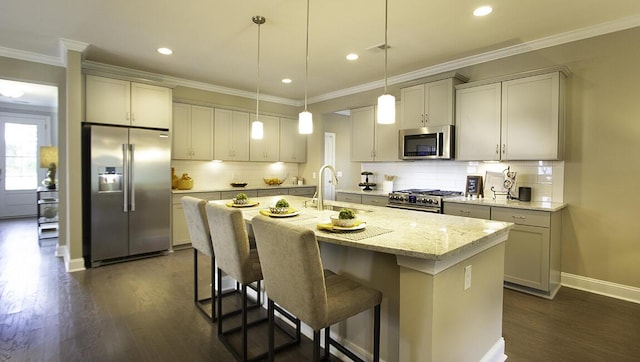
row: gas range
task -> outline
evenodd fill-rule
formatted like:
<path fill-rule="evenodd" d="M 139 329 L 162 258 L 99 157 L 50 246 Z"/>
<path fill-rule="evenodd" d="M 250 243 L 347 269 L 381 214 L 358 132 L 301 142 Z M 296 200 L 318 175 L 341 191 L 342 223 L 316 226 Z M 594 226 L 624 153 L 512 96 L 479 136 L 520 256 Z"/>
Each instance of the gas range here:
<path fill-rule="evenodd" d="M 437 213 L 443 213 L 443 199 L 450 197 L 462 196 L 464 192 L 454 191 L 449 191 L 429 189 L 408 189 L 406 190 L 402 190 L 394 191 L 389 194 L 387 207 L 416 210 Z"/>

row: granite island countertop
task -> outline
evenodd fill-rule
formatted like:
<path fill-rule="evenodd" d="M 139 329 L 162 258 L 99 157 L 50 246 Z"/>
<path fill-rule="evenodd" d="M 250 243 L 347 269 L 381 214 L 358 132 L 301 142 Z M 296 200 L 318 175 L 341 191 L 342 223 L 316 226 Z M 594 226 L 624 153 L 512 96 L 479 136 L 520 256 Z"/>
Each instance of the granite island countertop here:
<path fill-rule="evenodd" d="M 330 216 L 337 215 L 338 211 L 328 210 L 318 210 L 314 208 L 305 208 L 304 201 L 309 198 L 287 195 L 278 196 L 251 198 L 261 204 L 256 206 L 242 208 L 245 220 L 249 223 L 252 218 L 260 213 L 260 210 L 274 204 L 279 199 L 285 197 L 293 208 L 301 212 L 298 216 L 278 219 L 284 222 L 289 222 L 314 229 L 318 240 L 341 245 L 414 258 L 437 261 L 451 258 L 460 253 L 465 253 L 472 249 L 480 247 L 494 239 L 500 234 L 506 235 L 513 224 L 511 223 L 470 218 L 375 206 L 332 201 L 324 202 L 337 208 L 346 207 L 354 209 L 358 219 L 366 222 L 368 228 L 382 229 L 383 233 L 361 239 L 354 239 L 347 234 L 317 230 L 316 224 L 330 222 Z M 210 202 L 225 204 L 224 199 Z"/>

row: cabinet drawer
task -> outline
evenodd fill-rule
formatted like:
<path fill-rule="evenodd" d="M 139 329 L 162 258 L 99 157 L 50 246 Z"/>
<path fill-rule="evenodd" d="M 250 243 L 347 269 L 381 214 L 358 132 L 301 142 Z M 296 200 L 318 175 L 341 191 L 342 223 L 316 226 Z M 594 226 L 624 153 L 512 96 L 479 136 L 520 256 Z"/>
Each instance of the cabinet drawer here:
<path fill-rule="evenodd" d="M 258 196 L 257 190 L 249 190 L 237 189 L 239 190 L 221 191 L 220 194 L 220 199 L 223 200 L 232 199 L 236 197 L 239 193 L 245 193 L 249 198 Z"/>
<path fill-rule="evenodd" d="M 290 188 L 289 191 L 289 195 L 304 196 L 308 196 L 312 197 L 314 195 L 315 191 L 315 187 L 299 187 L 295 188 Z"/>
<path fill-rule="evenodd" d="M 388 197 L 383 195 L 362 195 L 361 198 L 361 202 L 362 204 L 378 206 L 386 206 L 388 201 Z"/>
<path fill-rule="evenodd" d="M 492 207 L 491 218 L 493 220 L 511 222 L 516 224 L 543 227 L 550 227 L 550 219 L 551 213 L 542 211 L 516 209 L 496 207 Z"/>
<path fill-rule="evenodd" d="M 257 190 L 257 193 L 258 197 L 270 196 L 287 195 L 289 191 L 288 190 L 287 188 L 281 188 L 277 187 L 279 188 L 269 189 L 261 189 Z"/>
<path fill-rule="evenodd" d="M 460 216 L 467 217 L 484 219 L 491 220 L 491 208 L 487 206 L 474 205 L 470 204 L 464 204 L 445 202 L 444 205 L 444 213 L 448 215 Z"/>
<path fill-rule="evenodd" d="M 346 193 L 336 193 L 336 201 L 344 202 L 357 203 L 362 203 L 362 200 L 361 195 Z"/>

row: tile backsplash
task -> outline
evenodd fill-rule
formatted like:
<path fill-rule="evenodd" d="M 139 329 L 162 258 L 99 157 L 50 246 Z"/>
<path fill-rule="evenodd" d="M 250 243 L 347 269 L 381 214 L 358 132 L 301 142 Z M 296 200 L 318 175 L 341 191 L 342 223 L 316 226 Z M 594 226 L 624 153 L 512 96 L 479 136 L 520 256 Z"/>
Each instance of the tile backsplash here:
<path fill-rule="evenodd" d="M 377 182 L 380 189 L 385 175 L 397 175 L 393 189 L 397 190 L 415 188 L 428 188 L 458 191 L 464 191 L 466 182 L 466 176 L 470 175 L 485 176 L 486 172 L 502 172 L 509 167 L 511 171 L 517 172 L 515 191 L 520 186 L 532 187 L 532 201 L 563 202 L 564 166 L 564 161 L 525 161 L 503 162 L 479 162 L 437 161 L 428 161 L 375 163 L 361 163 L 361 171 L 370 171 L 375 174 L 369 178 L 371 182 Z M 485 198 L 493 197 L 492 192 L 485 192 Z"/>
<path fill-rule="evenodd" d="M 184 173 L 188 173 L 194 180 L 194 190 L 228 188 L 231 182 L 244 182 L 248 183 L 248 187 L 260 187 L 267 186 L 262 179 L 276 177 L 282 179 L 287 177 L 283 185 L 289 185 L 293 184 L 293 178 L 298 176 L 298 163 L 286 163 L 276 162 L 272 163 L 260 162 L 235 162 L 172 160 L 172 166 L 179 178 Z"/>

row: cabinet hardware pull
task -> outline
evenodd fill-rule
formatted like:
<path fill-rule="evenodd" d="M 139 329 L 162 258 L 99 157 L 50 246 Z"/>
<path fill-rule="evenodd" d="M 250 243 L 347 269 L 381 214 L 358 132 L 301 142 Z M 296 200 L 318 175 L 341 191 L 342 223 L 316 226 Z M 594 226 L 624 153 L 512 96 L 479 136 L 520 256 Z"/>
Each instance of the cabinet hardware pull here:
<path fill-rule="evenodd" d="M 499 144 L 496 144 L 496 148 L 495 153 L 498 154 L 499 154 L 499 150 L 500 148 Z"/>
<path fill-rule="evenodd" d="M 130 120 L 131 118 L 130 112 L 126 112 L 126 120 Z"/>
<path fill-rule="evenodd" d="M 460 213 L 468 214 L 471 212 L 468 210 L 460 210 Z"/>
<path fill-rule="evenodd" d="M 525 220 L 526 218 L 527 217 L 521 216 L 512 215 L 512 218 L 521 220 Z"/>
<path fill-rule="evenodd" d="M 505 154 L 506 152 L 506 146 L 504 143 L 502 146 L 502 153 Z"/>

